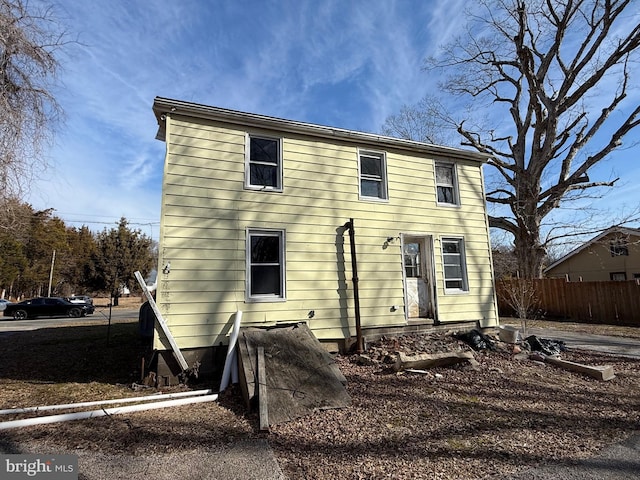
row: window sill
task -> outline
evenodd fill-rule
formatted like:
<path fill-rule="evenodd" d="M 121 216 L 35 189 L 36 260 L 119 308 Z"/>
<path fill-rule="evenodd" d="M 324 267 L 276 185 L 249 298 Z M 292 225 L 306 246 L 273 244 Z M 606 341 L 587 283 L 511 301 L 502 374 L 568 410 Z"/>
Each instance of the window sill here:
<path fill-rule="evenodd" d="M 445 295 L 464 295 L 469 294 L 469 290 L 449 289 L 445 289 L 444 291 Z"/>
<path fill-rule="evenodd" d="M 283 188 L 278 188 L 261 186 L 249 185 L 244 185 L 244 189 L 259 192 L 264 192 L 281 193 L 283 192 Z"/>
<path fill-rule="evenodd" d="M 389 203 L 389 199 L 388 198 L 370 197 L 359 196 L 359 201 L 365 201 L 377 203 Z"/>
<path fill-rule="evenodd" d="M 245 299 L 245 303 L 279 303 L 286 302 L 287 298 L 271 297 L 250 297 L 252 298 L 247 298 Z"/>

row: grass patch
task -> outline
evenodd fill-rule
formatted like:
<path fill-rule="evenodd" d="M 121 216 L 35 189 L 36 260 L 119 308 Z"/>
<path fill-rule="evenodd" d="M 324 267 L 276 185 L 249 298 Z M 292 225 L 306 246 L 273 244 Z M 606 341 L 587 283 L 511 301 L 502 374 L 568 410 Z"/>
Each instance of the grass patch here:
<path fill-rule="evenodd" d="M 0 336 L 0 364 L 2 368 L 0 403 L 6 407 L 21 406 L 28 400 L 28 405 L 62 403 L 89 400 L 122 394 L 123 386 L 140 380 L 141 360 L 149 350 L 139 342 L 137 322 L 112 324 L 109 331 L 106 325 L 59 327 L 12 333 Z"/>

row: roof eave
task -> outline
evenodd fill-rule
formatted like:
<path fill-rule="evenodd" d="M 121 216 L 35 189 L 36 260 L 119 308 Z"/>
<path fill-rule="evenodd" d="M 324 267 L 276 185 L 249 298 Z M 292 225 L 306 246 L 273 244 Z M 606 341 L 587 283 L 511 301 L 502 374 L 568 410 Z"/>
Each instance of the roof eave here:
<path fill-rule="evenodd" d="M 381 146 L 405 150 L 425 152 L 431 154 L 485 163 L 490 159 L 490 155 L 472 151 L 379 135 L 289 120 L 192 103 L 160 97 L 156 97 L 154 101 L 153 110 L 159 126 L 156 139 L 165 141 L 165 115 L 176 114 L 258 128 L 262 128 L 326 138 L 360 142 L 377 146 Z"/>

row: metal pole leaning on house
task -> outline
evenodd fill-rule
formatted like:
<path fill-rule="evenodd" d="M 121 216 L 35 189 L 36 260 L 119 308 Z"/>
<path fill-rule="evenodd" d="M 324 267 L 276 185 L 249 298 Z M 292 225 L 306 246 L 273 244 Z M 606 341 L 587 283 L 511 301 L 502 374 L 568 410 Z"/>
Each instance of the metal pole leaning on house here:
<path fill-rule="evenodd" d="M 357 270 L 357 262 L 356 253 L 355 234 L 354 219 L 352 218 L 343 226 L 349 230 L 352 269 L 354 292 L 356 339 L 356 343 L 357 353 L 362 353 L 364 349 L 361 327 L 359 292 L 359 280 Z"/>
<path fill-rule="evenodd" d="M 184 357 L 160 312 L 151 294 L 148 289 L 144 280 L 140 272 L 136 271 L 134 274 L 142 289 L 144 294 L 148 301 L 164 334 L 166 335 L 175 357 L 183 371 L 189 370 L 189 365 Z"/>
<path fill-rule="evenodd" d="M 235 320 L 232 329 L 225 361 L 221 382 L 219 392 L 223 392 L 228 386 L 233 366 L 236 361 L 236 347 L 242 315 L 242 311 L 238 310 L 235 315 Z"/>

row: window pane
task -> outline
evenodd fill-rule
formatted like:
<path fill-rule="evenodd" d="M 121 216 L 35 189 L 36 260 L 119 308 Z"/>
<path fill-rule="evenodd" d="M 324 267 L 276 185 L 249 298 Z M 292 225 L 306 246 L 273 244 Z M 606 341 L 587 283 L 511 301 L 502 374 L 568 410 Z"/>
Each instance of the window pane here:
<path fill-rule="evenodd" d="M 420 268 L 420 244 L 416 243 L 407 243 L 404 247 L 404 255 L 405 273 L 407 277 L 421 277 Z"/>
<path fill-rule="evenodd" d="M 445 287 L 448 289 L 463 289 L 463 285 L 462 280 L 446 280 L 445 283 Z"/>
<path fill-rule="evenodd" d="M 446 185 L 453 186 L 453 166 L 439 166 L 437 165 L 435 170 L 436 172 L 436 183 Z"/>
<path fill-rule="evenodd" d="M 250 145 L 250 160 L 253 162 L 262 162 L 269 163 L 274 165 L 278 165 L 278 141 L 273 139 L 251 138 Z"/>
<path fill-rule="evenodd" d="M 360 156 L 361 166 L 361 172 L 363 175 L 374 176 L 382 179 L 382 170 L 381 159 L 377 157 L 372 157 Z"/>
<path fill-rule="evenodd" d="M 382 186 L 382 182 L 370 180 L 361 180 L 361 195 L 363 196 L 372 197 L 383 198 Z"/>
<path fill-rule="evenodd" d="M 452 278 L 450 279 L 462 278 L 462 269 L 460 265 L 452 265 L 448 266 L 446 264 L 444 268 L 445 272 L 445 278 Z"/>
<path fill-rule="evenodd" d="M 460 253 L 459 242 L 443 241 L 442 244 L 443 252 L 446 253 Z"/>
<path fill-rule="evenodd" d="M 277 187 L 279 185 L 277 183 L 278 171 L 277 167 L 272 166 L 268 165 L 258 164 L 250 164 L 250 181 L 251 185 L 261 185 L 273 187 Z"/>
<path fill-rule="evenodd" d="M 438 186 L 437 189 L 438 202 L 443 203 L 455 203 L 454 198 L 454 192 L 453 187 L 448 187 Z"/>
<path fill-rule="evenodd" d="M 281 283 L 280 278 L 280 265 L 276 265 L 272 266 L 251 266 L 251 295 L 273 295 L 280 296 L 281 293 L 280 288 Z"/>
<path fill-rule="evenodd" d="M 251 236 L 251 264 L 259 263 L 279 263 L 280 257 L 279 237 L 275 236 Z"/>

